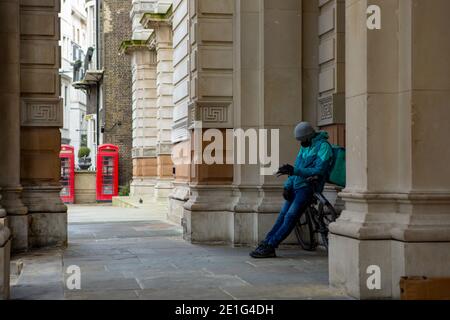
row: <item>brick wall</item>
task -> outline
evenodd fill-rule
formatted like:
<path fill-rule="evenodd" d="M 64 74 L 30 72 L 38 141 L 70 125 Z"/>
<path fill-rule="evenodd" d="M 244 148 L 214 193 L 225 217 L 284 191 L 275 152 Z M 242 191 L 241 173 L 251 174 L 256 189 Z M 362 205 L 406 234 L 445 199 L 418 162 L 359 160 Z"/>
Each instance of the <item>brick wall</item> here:
<path fill-rule="evenodd" d="M 119 146 L 120 150 L 119 167 L 119 184 L 124 185 L 131 181 L 132 177 L 132 161 L 131 157 L 132 141 L 132 93 L 131 89 L 132 83 L 132 77 L 130 57 L 127 55 L 119 55 L 119 48 L 122 41 L 131 39 L 131 21 L 129 16 L 131 8 L 131 0 L 103 0 L 101 10 L 102 48 L 102 55 L 104 74 L 103 83 L 104 105 L 104 132 L 103 139 L 104 143 L 111 143 Z M 121 125 L 117 124 L 119 121 Z"/>

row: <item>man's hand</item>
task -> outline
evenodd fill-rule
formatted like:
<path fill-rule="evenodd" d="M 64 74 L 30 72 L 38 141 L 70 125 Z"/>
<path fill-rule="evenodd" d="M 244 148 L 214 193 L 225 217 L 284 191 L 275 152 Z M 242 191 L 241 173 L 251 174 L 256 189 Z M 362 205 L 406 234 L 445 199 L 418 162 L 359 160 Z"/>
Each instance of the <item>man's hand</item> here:
<path fill-rule="evenodd" d="M 292 176 L 294 172 L 294 167 L 288 164 L 285 164 L 279 168 L 277 173 L 277 177 L 284 175 Z"/>
<path fill-rule="evenodd" d="M 283 198 L 287 201 L 291 201 L 293 198 L 293 193 L 291 189 L 288 189 L 284 188 L 283 193 Z"/>

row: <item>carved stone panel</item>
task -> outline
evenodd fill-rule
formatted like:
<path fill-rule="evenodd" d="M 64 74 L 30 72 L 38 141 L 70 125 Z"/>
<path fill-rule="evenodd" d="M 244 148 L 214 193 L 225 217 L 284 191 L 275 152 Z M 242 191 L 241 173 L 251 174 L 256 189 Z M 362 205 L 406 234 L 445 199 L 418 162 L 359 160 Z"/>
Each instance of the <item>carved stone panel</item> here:
<path fill-rule="evenodd" d="M 43 126 L 48 127 L 63 127 L 63 109 L 61 106 L 61 100 L 57 98 L 55 99 L 31 99 L 23 98 L 21 105 L 21 125 L 24 126 L 39 127 Z"/>
<path fill-rule="evenodd" d="M 331 94 L 326 96 L 319 98 L 318 103 L 318 126 L 323 126 L 333 124 L 345 123 L 345 96 L 342 94 Z"/>
<path fill-rule="evenodd" d="M 193 104 L 189 106 L 189 126 L 191 129 L 195 121 L 201 121 L 204 128 L 226 128 L 232 126 L 232 110 L 231 105 L 219 104 L 211 104 L 205 105 Z"/>

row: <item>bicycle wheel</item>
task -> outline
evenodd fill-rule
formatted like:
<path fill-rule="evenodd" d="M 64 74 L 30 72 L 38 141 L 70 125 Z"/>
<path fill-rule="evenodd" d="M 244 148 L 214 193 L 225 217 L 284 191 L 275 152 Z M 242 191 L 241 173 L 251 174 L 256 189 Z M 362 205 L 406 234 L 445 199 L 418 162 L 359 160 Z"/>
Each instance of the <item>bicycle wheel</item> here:
<path fill-rule="evenodd" d="M 337 218 L 337 214 L 335 210 L 331 204 L 327 201 L 325 204 L 321 204 L 319 209 L 320 217 L 319 221 L 320 228 L 319 232 L 320 238 L 320 244 L 328 251 L 329 244 L 328 237 L 329 231 L 328 227 L 330 223 L 334 222 Z"/>
<path fill-rule="evenodd" d="M 310 213 L 311 208 L 308 208 L 305 212 L 301 214 L 300 218 L 299 218 L 295 227 L 295 233 L 298 241 L 303 250 L 310 251 L 314 251 L 316 247 L 316 243 L 314 235 L 314 229 L 313 224 L 311 218 L 311 211 Z"/>

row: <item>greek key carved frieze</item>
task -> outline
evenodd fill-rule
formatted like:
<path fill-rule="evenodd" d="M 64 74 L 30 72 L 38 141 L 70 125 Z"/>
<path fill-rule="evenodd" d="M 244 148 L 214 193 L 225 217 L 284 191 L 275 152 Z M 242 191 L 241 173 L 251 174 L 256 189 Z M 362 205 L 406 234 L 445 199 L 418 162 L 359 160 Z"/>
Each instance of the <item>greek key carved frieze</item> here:
<path fill-rule="evenodd" d="M 201 121 L 208 123 L 209 122 L 215 122 L 215 123 L 219 122 L 219 123 L 228 121 L 228 112 L 227 107 L 223 106 L 202 106 L 200 107 L 201 113 Z"/>
<path fill-rule="evenodd" d="M 36 126 L 59 127 L 63 127 L 63 112 L 60 99 L 23 99 L 21 105 L 21 126 Z"/>

